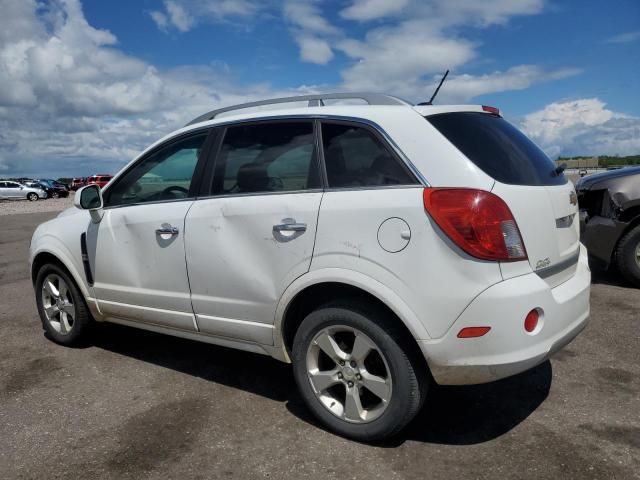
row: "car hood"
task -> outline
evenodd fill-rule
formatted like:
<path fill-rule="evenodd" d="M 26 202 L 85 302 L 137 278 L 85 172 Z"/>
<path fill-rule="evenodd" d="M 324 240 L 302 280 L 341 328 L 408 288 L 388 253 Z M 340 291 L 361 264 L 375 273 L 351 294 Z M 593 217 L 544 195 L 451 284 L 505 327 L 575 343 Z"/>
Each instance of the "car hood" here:
<path fill-rule="evenodd" d="M 576 183 L 576 190 L 590 190 L 594 185 L 606 182 L 616 183 L 621 180 L 626 181 L 626 177 L 635 176 L 639 176 L 638 178 L 630 181 L 635 181 L 640 182 L 640 166 L 638 167 L 628 167 L 589 175 L 582 178 Z M 599 185 L 598 188 L 609 188 L 609 185 Z"/>

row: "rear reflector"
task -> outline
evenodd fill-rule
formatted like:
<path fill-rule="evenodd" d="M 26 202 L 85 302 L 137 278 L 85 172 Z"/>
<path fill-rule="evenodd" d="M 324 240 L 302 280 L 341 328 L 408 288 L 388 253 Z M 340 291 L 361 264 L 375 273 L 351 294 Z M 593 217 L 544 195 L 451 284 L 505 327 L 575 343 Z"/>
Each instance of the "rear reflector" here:
<path fill-rule="evenodd" d="M 506 203 L 499 197 L 487 191 L 461 188 L 425 188 L 423 194 L 424 207 L 438 225 L 451 240 L 469 255 L 481 259 L 499 261 L 518 261 L 527 259 L 526 251 L 516 222 Z"/>
<path fill-rule="evenodd" d="M 500 116 L 500 111 L 498 108 L 490 106 L 484 106 L 483 104 L 482 109 L 484 111 L 496 115 Z"/>
<path fill-rule="evenodd" d="M 534 331 L 538 325 L 539 317 L 539 313 L 537 309 L 533 309 L 526 315 L 524 323 L 524 327 L 526 331 L 530 333 Z"/>
<path fill-rule="evenodd" d="M 490 331 L 491 327 L 467 327 L 460 330 L 460 331 L 457 335 L 458 338 L 473 338 L 480 337 L 484 335 Z"/>

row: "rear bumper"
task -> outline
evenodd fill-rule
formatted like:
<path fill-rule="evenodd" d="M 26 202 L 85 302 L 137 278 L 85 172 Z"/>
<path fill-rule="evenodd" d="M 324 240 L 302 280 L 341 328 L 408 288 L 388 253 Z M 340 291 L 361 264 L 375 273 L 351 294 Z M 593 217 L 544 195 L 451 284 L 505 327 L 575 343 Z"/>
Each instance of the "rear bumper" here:
<path fill-rule="evenodd" d="M 435 381 L 440 384 L 455 385 L 485 383 L 513 375 L 529 369 L 539 364 L 573 340 L 587 324 L 589 315 L 589 301 L 591 274 L 588 265 L 586 248 L 581 244 L 577 270 L 572 278 L 553 289 L 543 280 L 534 273 L 524 275 L 501 282 L 487 289 L 472 301 L 444 337 L 436 340 L 421 341 L 420 346 L 428 362 Z M 527 333 L 524 328 L 524 317 L 534 308 L 541 309 L 540 326 L 532 333 Z M 482 337 L 461 339 L 456 336 L 463 327 L 488 326 L 492 329 Z"/>

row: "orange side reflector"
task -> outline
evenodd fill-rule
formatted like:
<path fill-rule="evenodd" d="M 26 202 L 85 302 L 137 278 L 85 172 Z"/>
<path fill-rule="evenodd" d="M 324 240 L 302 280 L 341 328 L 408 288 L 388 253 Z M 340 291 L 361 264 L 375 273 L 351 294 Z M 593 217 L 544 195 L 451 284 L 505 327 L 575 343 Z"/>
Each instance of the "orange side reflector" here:
<path fill-rule="evenodd" d="M 457 335 L 458 338 L 471 338 L 480 337 L 484 335 L 490 331 L 491 327 L 466 327 L 461 330 Z"/>

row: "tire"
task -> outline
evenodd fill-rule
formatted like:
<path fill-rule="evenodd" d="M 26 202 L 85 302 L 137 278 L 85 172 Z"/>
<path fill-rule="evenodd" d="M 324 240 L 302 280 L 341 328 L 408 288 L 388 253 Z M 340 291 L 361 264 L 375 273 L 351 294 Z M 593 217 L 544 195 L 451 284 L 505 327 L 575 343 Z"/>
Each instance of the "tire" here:
<path fill-rule="evenodd" d="M 83 296 L 76 284 L 66 270 L 57 264 L 49 263 L 42 266 L 37 275 L 35 285 L 36 302 L 38 310 L 46 336 L 57 343 L 67 346 L 78 346 L 86 344 L 91 332 L 94 321 L 89 311 Z M 54 291 L 58 291 L 60 302 L 55 301 Z M 51 282 L 53 289 L 49 286 L 45 286 L 45 282 Z M 60 281 L 64 282 L 66 289 L 61 286 Z M 73 308 L 73 314 L 69 314 L 71 307 Z"/>
<path fill-rule="evenodd" d="M 616 251 L 616 265 L 620 273 L 631 283 L 640 289 L 640 225 L 637 225 L 623 236 L 619 242 Z"/>
<path fill-rule="evenodd" d="M 56 199 L 60 197 L 60 196 L 58 192 L 55 191 L 51 193 L 51 198 Z"/>
<path fill-rule="evenodd" d="M 28 200 L 33 202 L 39 200 L 39 198 L 38 194 L 32 192 L 28 194 L 27 197 Z"/>
<path fill-rule="evenodd" d="M 341 302 L 323 306 L 309 314 L 302 322 L 295 335 L 292 351 L 294 377 L 304 401 L 313 414 L 329 429 L 347 438 L 368 442 L 377 441 L 396 435 L 417 415 L 426 397 L 428 382 L 426 362 L 412 345 L 413 339 L 395 323 L 399 321 L 382 310 L 365 303 Z M 332 359 L 325 353 L 327 344 L 325 335 L 331 336 L 339 347 L 338 354 L 349 353 L 344 359 L 344 366 L 339 365 L 341 360 Z M 356 341 L 361 345 L 374 346 L 376 350 L 372 350 L 361 359 L 358 353 L 367 350 L 362 348 L 352 348 Z M 326 377 L 331 385 L 325 389 L 322 383 Z M 358 403 L 353 400 L 355 394 L 359 398 L 361 409 L 357 408 Z M 376 386 L 377 396 L 366 385 Z M 380 400 L 387 395 L 387 402 Z M 359 360 L 351 364 L 352 358 Z M 353 332 L 354 340 L 349 339 Z"/>

